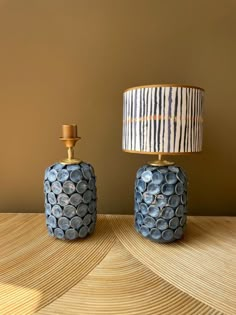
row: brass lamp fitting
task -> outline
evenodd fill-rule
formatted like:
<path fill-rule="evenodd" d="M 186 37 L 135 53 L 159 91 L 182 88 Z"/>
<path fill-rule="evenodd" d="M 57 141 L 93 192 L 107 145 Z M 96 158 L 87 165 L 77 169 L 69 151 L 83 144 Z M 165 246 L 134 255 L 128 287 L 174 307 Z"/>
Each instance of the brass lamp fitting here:
<path fill-rule="evenodd" d="M 170 161 L 164 160 L 162 160 L 162 154 L 158 154 L 158 160 L 148 162 L 149 165 L 154 166 L 163 166 L 174 165 L 175 163 Z"/>
<path fill-rule="evenodd" d="M 60 163 L 68 165 L 71 164 L 77 164 L 81 162 L 81 160 L 77 158 L 74 157 L 74 148 L 77 141 L 81 139 L 81 138 L 77 136 L 77 125 L 73 124 L 74 125 L 62 125 L 62 137 L 58 138 L 62 141 L 63 141 L 67 149 L 68 155 L 69 156 L 61 161 L 60 162 Z"/>

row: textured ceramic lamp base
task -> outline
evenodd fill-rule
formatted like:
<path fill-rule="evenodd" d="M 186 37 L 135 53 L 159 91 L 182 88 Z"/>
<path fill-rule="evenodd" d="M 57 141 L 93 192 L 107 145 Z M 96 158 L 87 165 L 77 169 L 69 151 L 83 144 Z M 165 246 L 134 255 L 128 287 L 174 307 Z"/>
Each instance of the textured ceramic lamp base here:
<path fill-rule="evenodd" d="M 180 167 L 175 165 L 167 166 L 155 166 L 145 165 L 139 169 L 136 175 L 135 188 L 135 227 L 138 232 L 145 237 L 153 241 L 163 243 L 168 242 L 172 242 L 181 238 L 183 234 L 186 223 L 187 203 L 187 178 L 183 171 Z"/>
<path fill-rule="evenodd" d="M 54 236 L 59 239 L 64 239 L 71 240 L 85 237 L 93 232 L 96 224 L 96 181 L 93 167 L 89 164 L 83 162 L 78 164 L 66 165 L 59 163 L 54 164 L 46 170 L 44 183 L 46 222 L 49 235 Z"/>

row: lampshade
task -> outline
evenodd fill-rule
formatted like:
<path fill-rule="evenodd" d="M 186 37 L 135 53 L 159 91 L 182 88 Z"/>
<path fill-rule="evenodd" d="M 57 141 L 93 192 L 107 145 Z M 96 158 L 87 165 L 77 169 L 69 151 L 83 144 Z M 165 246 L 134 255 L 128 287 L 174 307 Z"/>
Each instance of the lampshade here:
<path fill-rule="evenodd" d="M 204 91 L 202 88 L 191 86 L 186 86 L 171 84 L 158 85 L 140 86 L 128 89 L 124 92 L 123 111 L 123 150 L 128 152 L 152 154 L 181 154 L 194 152 L 198 152 L 202 150 L 202 133 L 203 129 L 202 112 L 202 107 Z"/>

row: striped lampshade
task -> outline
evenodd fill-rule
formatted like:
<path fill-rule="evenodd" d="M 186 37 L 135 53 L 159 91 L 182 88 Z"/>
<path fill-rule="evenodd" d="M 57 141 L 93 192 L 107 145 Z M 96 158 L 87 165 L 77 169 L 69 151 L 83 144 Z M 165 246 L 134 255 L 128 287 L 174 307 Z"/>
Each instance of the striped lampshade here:
<path fill-rule="evenodd" d="M 171 85 L 155 85 L 135 87 L 124 91 L 123 117 L 123 151 L 142 153 L 154 153 L 172 154 L 198 152 L 202 150 L 202 133 L 203 129 L 202 112 L 202 107 L 204 90 L 198 87 L 169 84 Z"/>

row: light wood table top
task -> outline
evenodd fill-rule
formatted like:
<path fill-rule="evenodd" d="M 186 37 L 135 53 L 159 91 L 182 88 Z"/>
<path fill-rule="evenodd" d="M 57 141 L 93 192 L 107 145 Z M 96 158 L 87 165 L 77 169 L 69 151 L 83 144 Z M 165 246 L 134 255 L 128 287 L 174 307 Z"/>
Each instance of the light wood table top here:
<path fill-rule="evenodd" d="M 144 315 L 155 314 L 236 314 L 236 217 L 189 217 L 187 230 L 183 240 L 168 244 L 160 244 L 154 243 L 140 236 L 133 228 L 133 217 L 121 215 L 99 215 L 95 233 L 87 239 L 75 241 L 65 241 L 57 240 L 48 236 L 46 231 L 44 214 L 0 214 L 0 314 L 78 314 L 118 314 L 140 314 Z"/>

